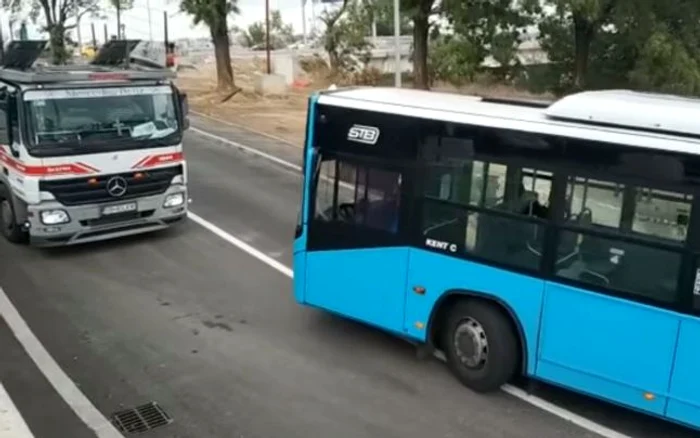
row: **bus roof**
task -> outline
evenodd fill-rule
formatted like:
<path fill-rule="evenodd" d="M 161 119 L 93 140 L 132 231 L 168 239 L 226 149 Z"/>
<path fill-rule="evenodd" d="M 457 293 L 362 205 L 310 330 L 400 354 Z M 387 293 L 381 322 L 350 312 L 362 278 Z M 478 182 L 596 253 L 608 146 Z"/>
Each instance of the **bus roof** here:
<path fill-rule="evenodd" d="M 409 89 L 378 87 L 361 87 L 322 92 L 319 98 L 320 104 L 459 123 L 484 126 L 621 144 L 644 148 L 700 155 L 700 100 L 669 95 L 620 90 L 608 90 L 576 93 L 553 102 L 482 98 L 477 96 Z"/>

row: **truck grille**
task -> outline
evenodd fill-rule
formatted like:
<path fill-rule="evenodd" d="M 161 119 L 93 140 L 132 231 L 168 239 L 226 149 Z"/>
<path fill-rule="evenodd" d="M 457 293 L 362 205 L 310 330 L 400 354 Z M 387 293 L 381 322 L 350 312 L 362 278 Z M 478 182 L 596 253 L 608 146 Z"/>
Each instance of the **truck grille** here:
<path fill-rule="evenodd" d="M 51 193 L 57 201 L 66 206 L 111 202 L 161 194 L 165 192 L 169 186 L 174 176 L 182 174 L 183 170 L 182 165 L 143 171 L 135 171 L 124 173 L 56 180 L 44 181 L 39 181 L 39 190 Z M 118 198 L 110 195 L 106 188 L 108 179 L 119 176 L 125 179 L 127 183 L 126 193 Z M 140 173 L 141 177 L 137 177 Z"/>

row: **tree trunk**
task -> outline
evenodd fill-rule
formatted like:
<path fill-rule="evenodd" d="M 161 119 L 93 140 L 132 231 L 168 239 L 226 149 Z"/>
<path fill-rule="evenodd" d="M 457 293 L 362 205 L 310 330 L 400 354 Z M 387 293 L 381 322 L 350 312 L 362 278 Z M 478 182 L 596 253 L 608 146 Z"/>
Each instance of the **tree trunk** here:
<path fill-rule="evenodd" d="M 65 46 L 65 32 L 62 25 L 54 24 L 48 30 L 50 38 L 49 40 L 53 64 L 57 65 L 62 64 L 67 60 L 68 56 Z"/>
<path fill-rule="evenodd" d="M 231 62 L 229 47 L 229 39 L 227 30 L 225 28 L 221 30 L 216 30 L 212 29 L 211 33 L 215 51 L 215 55 L 217 74 L 217 88 L 221 91 L 234 91 L 236 89 Z"/>
<path fill-rule="evenodd" d="M 575 46 L 574 61 L 574 88 L 578 90 L 582 90 L 586 87 L 586 83 L 590 54 L 590 50 L 594 34 L 594 25 L 587 19 L 580 17 L 574 16 L 574 42 Z"/>
<path fill-rule="evenodd" d="M 427 62 L 428 52 L 429 20 L 429 12 L 434 0 L 422 0 L 421 5 L 413 18 L 413 43 L 414 49 L 413 58 L 414 88 L 421 89 L 429 89 L 429 79 Z"/>

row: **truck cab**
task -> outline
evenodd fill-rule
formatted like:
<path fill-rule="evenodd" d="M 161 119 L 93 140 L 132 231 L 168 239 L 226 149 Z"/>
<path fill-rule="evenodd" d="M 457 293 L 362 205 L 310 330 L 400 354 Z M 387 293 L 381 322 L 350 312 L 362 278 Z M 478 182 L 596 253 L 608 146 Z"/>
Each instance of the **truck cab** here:
<path fill-rule="evenodd" d="M 46 41 L 25 41 L 10 42 L 0 65 L 0 234 L 13 243 L 25 242 L 38 246 L 59 246 L 107 239 L 164 229 L 186 218 L 188 201 L 186 164 L 182 144 L 183 134 L 188 127 L 186 95 L 178 90 L 174 83 L 175 73 L 161 65 L 132 57 L 130 53 L 139 41 L 113 40 L 104 45 L 89 64 L 56 66 L 40 64 L 37 60 L 46 46 Z"/>

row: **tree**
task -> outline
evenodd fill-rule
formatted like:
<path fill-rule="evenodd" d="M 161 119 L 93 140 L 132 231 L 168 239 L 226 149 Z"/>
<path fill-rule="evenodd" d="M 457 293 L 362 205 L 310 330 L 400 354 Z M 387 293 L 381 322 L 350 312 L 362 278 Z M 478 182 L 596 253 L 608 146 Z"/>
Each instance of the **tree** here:
<path fill-rule="evenodd" d="M 567 39 L 573 42 L 573 50 L 570 54 L 561 53 L 551 61 L 572 64 L 572 85 L 574 89 L 582 89 L 586 86 L 592 46 L 596 37 L 605 25 L 610 24 L 616 8 L 622 0 L 547 0 L 550 6 L 555 7 L 555 13 L 547 16 L 540 14 L 540 30 L 542 47 L 549 53 L 553 54 L 562 49 L 562 44 L 566 45 Z"/>
<path fill-rule="evenodd" d="M 377 36 L 394 36 L 394 11 L 393 0 L 389 1 L 385 0 L 373 0 L 370 4 L 370 9 L 375 25 L 376 23 Z M 400 12 L 400 21 L 401 35 L 412 34 L 412 24 L 411 17 L 402 10 Z"/>
<path fill-rule="evenodd" d="M 453 27 L 455 37 L 446 39 L 449 43 L 444 47 L 440 47 L 441 52 L 448 50 L 456 50 L 465 52 L 455 57 L 455 61 L 470 62 L 469 66 L 453 66 L 454 72 L 465 72 L 470 79 L 476 74 L 485 59 L 490 55 L 500 66 L 498 70 L 501 79 L 505 79 L 508 74 L 517 63 L 516 52 L 521 42 L 523 29 L 531 22 L 530 18 L 531 12 L 527 4 L 508 0 L 483 0 L 477 1 L 443 0 L 443 13 Z M 451 73 L 452 82 L 462 80 Z"/>
<path fill-rule="evenodd" d="M 239 14 L 237 0 L 182 0 L 180 7 L 182 11 L 192 15 L 195 24 L 204 23 L 209 27 L 210 32 L 214 46 L 217 74 L 217 88 L 221 91 L 238 91 L 239 89 L 235 84 L 229 48 L 230 44 L 227 21 L 227 17 L 231 14 Z"/>
<path fill-rule="evenodd" d="M 294 39 L 292 26 L 284 23 L 279 10 L 272 10 L 270 16 L 270 44 L 272 48 L 279 48 L 284 47 L 291 43 Z M 263 20 L 250 25 L 247 30 L 242 34 L 243 44 L 247 47 L 251 47 L 266 44 L 266 24 Z"/>
<path fill-rule="evenodd" d="M 98 12 L 98 0 L 32 0 L 30 7 L 30 16 L 33 22 L 37 22 L 40 15 L 43 15 L 44 23 L 43 30 L 49 34 L 49 42 L 53 64 L 61 64 L 70 58 L 65 45 L 67 32 L 76 27 L 76 22 L 84 15 Z M 18 12 L 26 4 L 19 0 L 0 0 L 3 8 L 7 8 L 14 12 Z M 73 20 L 77 21 L 69 24 Z"/>
<path fill-rule="evenodd" d="M 109 2 L 114 9 L 116 10 L 117 14 L 117 19 L 118 25 L 117 34 L 123 37 L 121 27 L 123 25 L 121 19 L 121 11 L 127 10 L 132 8 L 134 0 L 109 0 Z"/>
<path fill-rule="evenodd" d="M 342 5 L 335 11 L 326 11 L 319 17 L 326 27 L 323 39 L 324 48 L 328 54 L 332 73 L 342 73 L 357 68 L 361 61 L 369 61 L 368 49 L 372 46 L 367 37 L 371 20 L 370 9 L 360 0 L 344 0 Z M 358 54 L 364 59 L 357 59 Z"/>
<path fill-rule="evenodd" d="M 429 34 L 431 26 L 430 21 L 430 17 L 439 13 L 438 0 L 401 0 L 400 5 L 400 13 L 404 16 L 410 18 L 413 41 L 413 60 L 414 88 L 425 89 L 429 89 L 428 60 L 428 52 Z M 386 10 L 391 11 L 392 23 L 393 23 L 393 0 L 375 0 L 372 6 L 379 11 Z M 393 33 L 393 24 L 392 25 L 392 35 Z"/>

